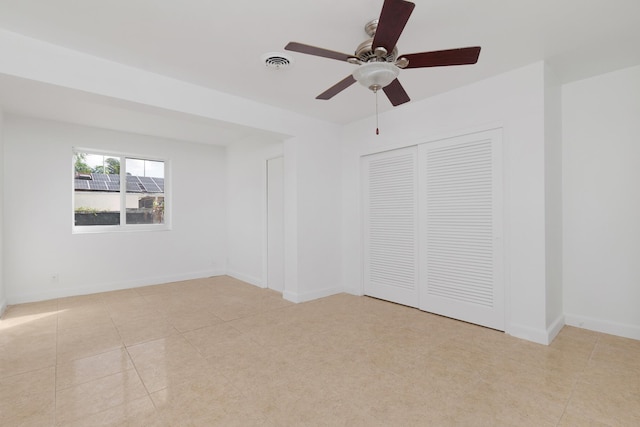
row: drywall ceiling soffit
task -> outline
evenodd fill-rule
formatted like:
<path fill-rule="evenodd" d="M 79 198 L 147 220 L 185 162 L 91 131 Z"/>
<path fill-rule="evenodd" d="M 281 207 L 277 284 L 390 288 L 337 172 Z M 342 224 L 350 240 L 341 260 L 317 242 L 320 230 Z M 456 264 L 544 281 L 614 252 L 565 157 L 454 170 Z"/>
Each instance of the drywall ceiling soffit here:
<path fill-rule="evenodd" d="M 260 58 L 265 52 L 280 51 L 291 40 L 349 53 L 366 38 L 363 25 L 378 16 L 383 0 L 367 0 L 307 2 L 291 0 L 228 2 L 192 0 L 113 0 L 108 2 L 65 0 L 0 0 L 0 28 L 100 57 L 320 119 L 338 123 L 348 123 L 374 114 L 374 96 L 364 88 L 355 85 L 329 101 L 317 101 L 314 97 L 349 74 L 354 66 L 341 62 L 293 53 L 294 65 L 286 69 L 274 70 L 266 67 Z M 562 81 L 566 82 L 640 63 L 640 49 L 633 45 L 640 37 L 639 25 L 640 3 L 636 0 L 617 0 L 613 2 L 574 0 L 522 0 L 515 2 L 500 0 L 419 1 L 398 43 L 400 54 L 477 45 L 482 46 L 480 61 L 472 66 L 403 70 L 400 77 L 412 100 L 417 101 L 513 69 L 541 60 L 547 61 Z M 383 112 L 393 107 L 381 96 L 380 108 Z"/>
<path fill-rule="evenodd" d="M 212 119 L 154 107 L 34 81 L 17 77 L 0 74 L 0 99 L 4 114 L 33 117 L 107 129 L 185 141 L 224 146 L 248 140 L 259 141 L 270 144 L 282 141 L 288 136 Z"/>

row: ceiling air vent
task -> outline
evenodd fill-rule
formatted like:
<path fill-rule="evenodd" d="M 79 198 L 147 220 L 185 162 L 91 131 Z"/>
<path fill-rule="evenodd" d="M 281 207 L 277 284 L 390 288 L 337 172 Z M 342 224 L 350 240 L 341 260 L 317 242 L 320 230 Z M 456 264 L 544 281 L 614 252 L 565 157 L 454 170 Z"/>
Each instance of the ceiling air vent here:
<path fill-rule="evenodd" d="M 282 69 L 291 67 L 293 64 L 293 58 L 285 53 L 277 52 L 272 52 L 262 55 L 262 59 L 264 63 L 267 68 L 276 69 Z"/>

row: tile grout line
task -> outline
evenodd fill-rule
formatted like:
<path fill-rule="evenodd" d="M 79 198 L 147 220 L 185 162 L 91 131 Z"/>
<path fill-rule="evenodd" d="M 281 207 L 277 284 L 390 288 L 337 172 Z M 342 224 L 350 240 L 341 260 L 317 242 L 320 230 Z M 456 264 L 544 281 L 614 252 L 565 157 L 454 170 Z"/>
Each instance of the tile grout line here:
<path fill-rule="evenodd" d="M 601 337 L 601 336 L 599 333 L 595 342 L 591 352 L 589 356 L 588 362 L 591 362 L 596 349 L 599 344 Z"/>
<path fill-rule="evenodd" d="M 155 404 L 155 403 L 151 397 L 147 386 L 143 380 L 138 369 L 138 367 L 135 362 L 133 358 L 129 352 L 129 350 L 127 346 L 123 344 L 124 345 L 124 349 L 132 364 L 135 371 L 147 394 L 147 396 L 152 403 L 152 404 L 157 412 L 159 410 L 158 409 Z"/>
<path fill-rule="evenodd" d="M 564 405 L 563 410 L 556 424 L 556 427 L 559 427 L 561 422 L 565 415 L 570 402 L 573 397 L 579 378 L 581 374 L 578 374 L 574 380 L 572 386 L 571 391 L 568 396 Z"/>
<path fill-rule="evenodd" d="M 575 393 L 577 385 L 581 377 L 584 373 L 584 369 L 578 373 L 574 379 L 572 387 L 571 392 L 568 397 L 564 406 L 563 411 L 557 423 L 556 422 L 556 427 L 559 427 L 570 403 Z M 587 365 L 592 359 L 592 357 L 599 342 L 600 338 L 600 334 L 598 334 L 595 342 L 587 360 L 587 364 L 585 366 L 585 370 Z"/>
<path fill-rule="evenodd" d="M 136 373 L 145 390 L 147 396 L 151 402 L 156 412 L 160 415 L 157 407 L 151 396 L 147 386 L 143 380 L 141 375 L 135 362 L 129 351 L 129 346 L 125 343 L 121 333 L 113 318 L 111 311 L 107 303 L 103 301 L 105 305 L 113 326 L 118 334 L 122 347 L 126 353 Z M 146 302 L 146 299 L 136 291 L 137 294 L 142 297 Z M 136 343 L 132 345 L 143 344 L 141 343 Z"/>
<path fill-rule="evenodd" d="M 155 409 L 155 405 L 150 397 L 149 391 L 144 383 L 130 354 L 123 340 L 119 330 L 113 319 L 107 303 L 101 297 L 101 303 L 106 307 L 104 307 L 108 314 L 112 325 L 115 329 L 120 339 L 121 346 L 117 349 L 111 349 L 103 351 L 94 355 L 88 356 L 87 357 L 93 357 L 108 353 L 112 351 L 120 350 L 124 349 L 133 366 L 132 370 L 135 370 L 136 374 L 143 386 L 148 397 L 152 402 Z M 86 417 L 90 417 L 110 410 L 119 406 L 126 405 L 127 402 L 124 402 L 113 407 L 106 408 L 102 410 L 74 420 L 76 422 Z M 111 373 L 95 379 L 93 380 L 106 378 L 117 374 L 119 373 Z M 88 383 L 89 381 L 70 385 L 69 388 Z M 84 357 L 68 361 L 80 360 L 86 358 Z M 123 374 L 129 370 L 129 369 L 121 371 Z M 57 392 L 57 383 L 56 385 L 56 394 Z"/>

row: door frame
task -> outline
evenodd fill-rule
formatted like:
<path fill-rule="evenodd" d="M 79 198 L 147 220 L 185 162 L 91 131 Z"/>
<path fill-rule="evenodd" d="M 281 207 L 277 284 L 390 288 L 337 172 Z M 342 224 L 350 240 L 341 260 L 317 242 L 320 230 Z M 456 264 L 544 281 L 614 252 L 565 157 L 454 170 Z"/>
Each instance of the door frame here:
<path fill-rule="evenodd" d="M 264 236 L 265 234 L 263 254 L 264 287 L 284 293 L 285 289 L 285 230 L 286 224 L 284 221 L 284 200 L 285 196 L 284 191 L 284 155 L 277 155 L 265 159 L 264 164 L 265 190 L 264 205 Z M 269 162 L 277 159 L 282 159 L 282 222 L 283 220 L 282 237 L 282 289 L 275 289 L 270 287 L 269 282 Z"/>

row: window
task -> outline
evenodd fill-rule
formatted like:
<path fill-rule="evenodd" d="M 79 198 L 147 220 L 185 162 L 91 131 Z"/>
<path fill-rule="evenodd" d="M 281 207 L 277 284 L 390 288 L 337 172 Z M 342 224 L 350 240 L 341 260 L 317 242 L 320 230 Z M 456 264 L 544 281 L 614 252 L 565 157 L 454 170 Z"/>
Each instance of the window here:
<path fill-rule="evenodd" d="M 73 171 L 74 192 L 73 203 L 74 231 L 106 231 L 144 229 L 167 229 L 168 223 L 167 213 L 166 168 L 165 161 L 132 156 L 109 154 L 85 150 L 74 150 Z"/>

